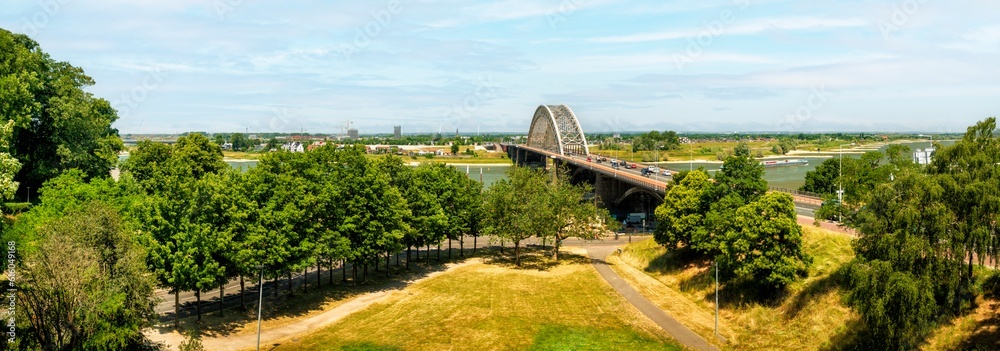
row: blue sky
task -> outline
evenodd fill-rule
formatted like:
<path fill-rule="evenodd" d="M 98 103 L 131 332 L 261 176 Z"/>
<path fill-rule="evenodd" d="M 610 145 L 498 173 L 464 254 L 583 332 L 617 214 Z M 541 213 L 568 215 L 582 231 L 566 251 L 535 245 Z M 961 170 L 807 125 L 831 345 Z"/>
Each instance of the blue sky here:
<path fill-rule="evenodd" d="M 527 132 L 532 113 L 539 104 L 567 104 L 575 111 L 585 132 L 661 130 L 694 131 L 959 131 L 1000 111 L 1000 2 L 915 0 L 877 1 L 756 1 L 464 0 L 320 1 L 202 0 L 145 1 L 7 0 L 0 10 L 0 27 L 32 36 L 54 58 L 82 67 L 97 82 L 89 91 L 114 103 L 121 117 L 115 125 L 122 133 L 158 133 L 192 131 L 226 131 L 339 133 L 347 120 L 362 133 L 391 133 L 393 125 L 401 125 L 405 133 L 443 130 Z"/>

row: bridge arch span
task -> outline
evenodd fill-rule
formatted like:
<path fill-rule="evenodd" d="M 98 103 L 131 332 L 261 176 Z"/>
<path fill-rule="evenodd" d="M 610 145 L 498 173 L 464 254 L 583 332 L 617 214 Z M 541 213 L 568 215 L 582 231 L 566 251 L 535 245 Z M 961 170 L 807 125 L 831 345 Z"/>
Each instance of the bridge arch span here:
<path fill-rule="evenodd" d="M 567 105 L 540 105 L 536 110 L 529 130 L 527 146 L 546 150 L 563 156 L 570 152 L 581 155 L 589 155 L 587 140 L 573 111 Z"/>
<path fill-rule="evenodd" d="M 639 194 L 646 194 L 652 197 L 658 204 L 664 202 L 663 196 L 654 191 L 651 190 L 644 187 L 640 187 L 636 186 L 629 189 L 622 194 L 615 202 L 615 206 L 622 204 L 628 197 Z"/>

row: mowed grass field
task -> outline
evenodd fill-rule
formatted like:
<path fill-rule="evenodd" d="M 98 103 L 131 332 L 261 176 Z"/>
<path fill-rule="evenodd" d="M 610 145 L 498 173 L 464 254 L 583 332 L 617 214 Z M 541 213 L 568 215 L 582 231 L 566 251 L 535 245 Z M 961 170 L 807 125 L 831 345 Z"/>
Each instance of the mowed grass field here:
<path fill-rule="evenodd" d="M 790 286 L 788 295 L 769 302 L 749 302 L 737 292 L 729 292 L 723 287 L 720 296 L 720 334 L 727 341 L 716 345 L 723 349 L 740 350 L 818 350 L 836 344 L 838 339 L 848 335 L 852 324 L 857 322 L 858 315 L 842 303 L 842 292 L 836 281 L 836 271 L 854 257 L 849 236 L 813 227 L 804 227 L 803 249 L 814 258 L 808 277 Z M 715 294 L 714 276 L 709 260 L 689 262 L 673 256 L 651 239 L 640 242 L 625 246 L 621 256 L 611 256 L 608 260 L 619 273 L 645 296 L 707 340 L 714 340 L 714 320 Z"/>
<path fill-rule="evenodd" d="M 290 340 L 279 341 L 273 350 L 680 350 L 665 333 L 617 294 L 593 269 L 589 260 L 580 254 L 564 255 L 558 264 L 554 264 L 537 252 L 529 252 L 524 268 L 516 268 L 507 261 L 489 258 L 419 282 L 343 319 L 327 328 Z"/>

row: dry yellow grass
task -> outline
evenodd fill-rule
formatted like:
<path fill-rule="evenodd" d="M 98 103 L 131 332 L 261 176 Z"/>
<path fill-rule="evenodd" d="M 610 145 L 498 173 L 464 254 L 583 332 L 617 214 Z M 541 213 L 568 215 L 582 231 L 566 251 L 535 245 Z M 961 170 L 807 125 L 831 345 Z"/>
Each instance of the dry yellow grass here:
<path fill-rule="evenodd" d="M 537 253 L 528 253 L 526 268 L 516 268 L 504 262 L 474 263 L 412 285 L 326 328 L 293 340 L 280 341 L 276 350 L 347 349 L 380 350 L 386 349 L 419 350 L 433 350 L 614 349 L 647 350 L 678 349 L 664 332 L 628 303 L 600 278 L 587 259 L 577 255 L 565 255 L 557 265 Z"/>
<path fill-rule="evenodd" d="M 853 257 L 849 238 L 845 235 L 813 227 L 804 227 L 804 250 L 815 258 L 807 278 L 790 286 L 788 295 L 775 303 L 731 302 L 722 301 L 719 320 L 720 334 L 728 341 L 722 348 L 738 350 L 815 350 L 828 346 L 832 338 L 845 332 L 849 322 L 857 319 L 857 315 L 842 303 L 841 290 L 830 275 Z M 709 262 L 704 260 L 684 265 L 665 255 L 667 251 L 650 240 L 628 245 L 621 256 L 608 259 L 619 273 L 649 299 L 707 340 L 714 340 L 714 285 Z"/>

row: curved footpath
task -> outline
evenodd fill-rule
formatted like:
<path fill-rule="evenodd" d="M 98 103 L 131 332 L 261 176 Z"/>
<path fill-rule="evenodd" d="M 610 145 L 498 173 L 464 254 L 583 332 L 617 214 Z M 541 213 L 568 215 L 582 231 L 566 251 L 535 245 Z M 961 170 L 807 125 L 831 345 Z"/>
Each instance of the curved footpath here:
<path fill-rule="evenodd" d="M 588 246 L 587 251 L 594 267 L 607 282 L 630 303 L 664 330 L 686 347 L 701 350 L 708 350 L 719 351 L 716 347 L 711 345 L 698 335 L 680 323 L 671 316 L 644 297 L 623 279 L 605 262 L 605 258 L 612 252 L 618 248 L 617 246 Z"/>

